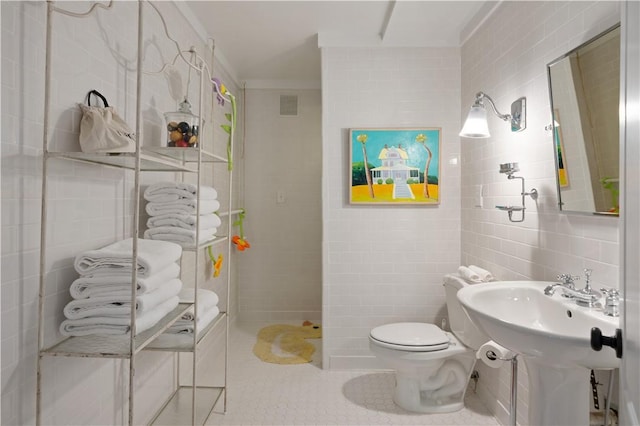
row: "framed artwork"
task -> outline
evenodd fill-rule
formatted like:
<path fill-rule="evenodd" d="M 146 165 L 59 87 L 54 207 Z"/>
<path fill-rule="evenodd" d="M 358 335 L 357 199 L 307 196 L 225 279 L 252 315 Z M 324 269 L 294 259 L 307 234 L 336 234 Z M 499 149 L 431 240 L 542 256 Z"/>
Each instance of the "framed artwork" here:
<path fill-rule="evenodd" d="M 350 130 L 350 166 L 351 170 L 349 191 L 351 204 L 386 204 L 439 205 L 440 152 L 441 128 L 426 127 L 424 128 L 394 128 L 390 129 L 368 128 Z"/>
<path fill-rule="evenodd" d="M 563 142 L 560 124 L 559 111 L 556 109 L 554 109 L 554 127 L 554 136 L 556 149 L 556 153 L 558 174 L 558 179 L 560 187 L 569 187 L 569 179 L 566 162 Z"/>

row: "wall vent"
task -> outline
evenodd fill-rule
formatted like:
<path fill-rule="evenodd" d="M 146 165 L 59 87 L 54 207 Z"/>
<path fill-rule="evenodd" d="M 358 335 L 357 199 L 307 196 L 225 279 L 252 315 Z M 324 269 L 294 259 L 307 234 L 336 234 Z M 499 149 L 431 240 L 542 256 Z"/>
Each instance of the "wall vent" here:
<path fill-rule="evenodd" d="M 280 95 L 280 116 L 298 116 L 298 95 Z"/>

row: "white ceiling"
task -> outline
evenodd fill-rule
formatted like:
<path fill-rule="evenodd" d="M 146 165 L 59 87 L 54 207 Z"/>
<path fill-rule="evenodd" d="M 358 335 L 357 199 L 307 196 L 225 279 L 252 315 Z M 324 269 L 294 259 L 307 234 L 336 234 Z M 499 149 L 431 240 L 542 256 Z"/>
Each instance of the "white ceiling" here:
<path fill-rule="evenodd" d="M 261 1 L 236 0 L 232 1 L 187 1 L 183 3 L 191 10 L 209 36 L 215 38 L 216 52 L 221 54 L 239 81 L 281 81 L 320 82 L 320 51 L 318 43 L 324 46 L 426 46 L 432 47 L 458 46 L 495 7 L 498 1 L 434 1 L 390 0 L 346 1 L 319 0 Z"/>

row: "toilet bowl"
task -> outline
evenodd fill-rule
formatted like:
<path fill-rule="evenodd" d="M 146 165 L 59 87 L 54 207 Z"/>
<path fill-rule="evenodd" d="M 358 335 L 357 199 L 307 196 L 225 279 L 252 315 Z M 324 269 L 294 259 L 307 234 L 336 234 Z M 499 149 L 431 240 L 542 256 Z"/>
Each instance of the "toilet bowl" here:
<path fill-rule="evenodd" d="M 445 331 L 432 323 L 406 322 L 382 325 L 371 330 L 369 340 L 371 352 L 391 369 L 395 370 L 396 384 L 393 399 L 396 404 L 405 410 L 424 413 L 438 413 L 458 411 L 464 407 L 464 396 L 476 359 L 475 354 L 481 345 L 490 340 L 488 336 L 474 325 L 459 303 L 456 295 L 458 290 L 469 284 L 457 275 L 451 274 L 444 277 L 448 313 L 452 332 Z"/>

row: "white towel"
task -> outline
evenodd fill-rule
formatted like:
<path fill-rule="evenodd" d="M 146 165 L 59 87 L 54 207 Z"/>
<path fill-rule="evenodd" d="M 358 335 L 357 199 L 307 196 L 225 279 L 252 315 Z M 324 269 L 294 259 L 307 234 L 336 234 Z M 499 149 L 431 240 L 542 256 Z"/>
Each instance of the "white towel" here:
<path fill-rule="evenodd" d="M 87 251 L 76 256 L 74 264 L 75 269 L 80 275 L 105 274 L 120 275 L 131 274 L 133 265 L 132 258 L 133 239 L 129 238 L 114 243 L 100 249 Z M 139 277 L 146 278 L 162 270 L 179 259 L 182 253 L 182 246 L 171 242 L 138 239 L 138 254 L 137 265 Z"/>
<path fill-rule="evenodd" d="M 131 274 L 118 275 L 98 274 L 96 275 L 82 276 L 74 281 L 70 287 L 70 294 L 75 299 L 85 299 L 89 297 L 97 297 L 101 296 L 108 297 L 130 296 L 131 292 Z M 176 263 L 173 263 L 157 273 L 146 278 L 137 278 L 137 294 L 141 295 L 155 290 L 173 278 L 178 278 L 180 274 L 180 266 Z"/>
<path fill-rule="evenodd" d="M 198 289 L 198 312 L 205 312 L 212 308 L 217 306 L 219 299 L 216 293 L 212 291 L 203 289 Z M 194 303 L 194 298 L 195 292 L 193 288 L 183 288 L 178 295 L 181 303 Z M 194 317 L 194 307 L 192 307 L 182 315 L 181 320 L 189 321 L 193 321 Z"/>
<path fill-rule="evenodd" d="M 216 306 L 219 300 L 219 298 L 216 293 L 210 290 L 203 289 L 199 289 L 197 295 L 198 293 L 198 302 L 199 306 L 209 307 Z M 188 287 L 184 287 L 178 295 L 181 303 L 195 303 L 195 289 Z"/>
<path fill-rule="evenodd" d="M 447 284 L 448 283 L 452 284 L 458 288 L 462 288 L 466 286 L 470 285 L 470 283 L 457 273 L 452 273 L 450 274 L 446 274 L 444 277 L 443 284 Z"/>
<path fill-rule="evenodd" d="M 130 315 L 125 316 L 93 317 L 72 320 L 68 319 L 62 322 L 60 326 L 60 332 L 66 336 L 83 336 L 95 334 L 118 335 L 123 335 L 130 332 Z M 179 302 L 179 298 L 175 296 L 153 309 L 136 317 L 136 334 L 151 328 L 170 312 L 178 306 Z"/>
<path fill-rule="evenodd" d="M 469 265 L 469 269 L 475 273 L 480 277 L 481 281 L 486 282 L 494 281 L 495 279 L 493 275 L 488 271 L 484 269 L 474 265 Z"/>
<path fill-rule="evenodd" d="M 189 321 L 182 320 L 178 320 L 171 326 L 167 329 L 166 333 L 173 334 L 177 333 L 180 334 L 193 334 L 194 332 L 195 324 L 193 320 Z M 207 325 L 211 323 L 216 316 L 220 313 L 219 309 L 217 306 L 209 309 L 200 316 L 197 321 L 197 326 L 199 331 L 202 331 Z"/>
<path fill-rule="evenodd" d="M 482 282 L 480 276 L 469 268 L 464 266 L 460 266 L 458 269 L 458 272 L 462 278 L 469 282 L 473 283 L 477 283 Z"/>
<path fill-rule="evenodd" d="M 146 227 L 151 228 L 165 226 L 173 226 L 191 230 L 195 230 L 198 217 L 195 215 L 172 213 L 149 217 Z M 221 218 L 215 214 L 211 213 L 212 214 L 199 215 L 199 221 L 200 229 L 218 228 L 221 224 Z"/>
<path fill-rule="evenodd" d="M 130 315 L 131 309 L 131 294 L 117 297 L 106 296 L 92 297 L 84 299 L 75 299 L 71 301 L 64 307 L 63 312 L 67 319 L 78 319 L 91 317 L 125 316 Z M 177 278 L 171 280 L 156 290 L 152 292 L 136 296 L 136 314 L 140 315 L 151 310 L 171 298 L 178 295 L 182 287 L 182 282 Z"/>
<path fill-rule="evenodd" d="M 154 340 L 149 346 L 151 348 L 177 348 L 175 347 L 191 348 L 193 344 L 193 340 L 194 336 L 192 327 L 187 326 L 182 328 L 176 327 L 163 333 Z M 198 325 L 198 335 L 200 335 L 205 328 L 216 318 L 219 313 L 218 308 L 215 308 L 207 313 L 206 317 Z"/>
<path fill-rule="evenodd" d="M 170 182 L 160 182 L 153 184 L 146 188 L 143 195 L 145 200 L 153 202 L 169 202 L 181 199 L 197 199 L 197 185 L 183 182 Z M 200 200 L 212 200 L 217 199 L 217 192 L 213 187 L 201 185 L 200 190 Z"/>
<path fill-rule="evenodd" d="M 193 215 L 197 213 L 197 209 L 198 201 L 190 199 L 181 199 L 176 201 L 163 203 L 161 202 L 148 202 L 145 207 L 146 212 L 151 216 L 155 216 L 172 213 L 185 214 Z M 213 213 L 217 211 L 220 207 L 220 204 L 218 200 L 200 200 L 200 209 L 199 214 L 202 215 Z"/>
<path fill-rule="evenodd" d="M 195 245 L 196 237 L 196 231 L 177 227 L 166 226 L 164 227 L 150 228 L 144 232 L 144 238 L 146 239 L 168 241 L 174 242 L 184 247 L 190 247 Z M 217 227 L 200 231 L 199 236 L 199 244 L 213 240 L 216 238 Z"/>

